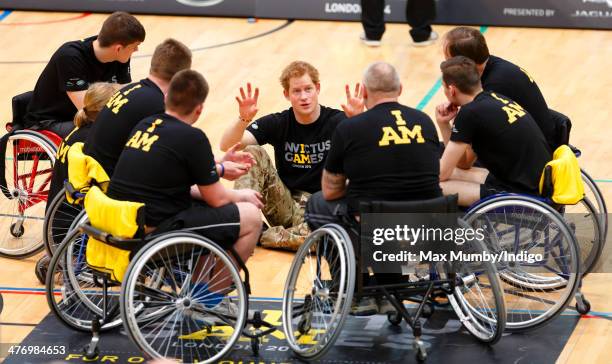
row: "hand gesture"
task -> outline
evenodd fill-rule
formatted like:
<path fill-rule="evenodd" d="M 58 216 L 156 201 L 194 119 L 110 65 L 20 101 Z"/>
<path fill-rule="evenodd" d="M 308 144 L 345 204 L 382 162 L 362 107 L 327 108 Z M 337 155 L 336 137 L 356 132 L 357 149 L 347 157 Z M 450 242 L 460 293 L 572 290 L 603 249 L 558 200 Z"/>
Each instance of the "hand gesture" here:
<path fill-rule="evenodd" d="M 447 124 L 455 118 L 459 110 L 457 106 L 449 102 L 444 102 L 436 107 L 435 114 L 436 120 L 438 124 Z"/>
<path fill-rule="evenodd" d="M 238 163 L 230 161 L 224 161 L 222 163 L 224 171 L 223 178 L 230 181 L 234 181 L 245 174 L 249 171 L 251 166 L 242 163 Z"/>
<path fill-rule="evenodd" d="M 359 114 L 363 112 L 365 107 L 365 103 L 363 95 L 363 87 L 358 82 L 355 86 L 354 94 L 351 96 L 349 85 L 345 85 L 345 88 L 347 100 L 346 104 L 342 104 L 341 106 L 348 118 Z"/>
<path fill-rule="evenodd" d="M 239 107 L 239 112 L 241 119 L 246 121 L 250 121 L 254 118 L 258 111 L 257 107 L 257 103 L 260 89 L 256 88 L 253 94 L 251 83 L 247 83 L 247 92 L 245 93 L 243 86 L 240 89 L 240 97 L 236 97 Z"/>
<path fill-rule="evenodd" d="M 250 169 L 253 165 L 257 164 L 255 159 L 252 154 L 239 150 L 243 148 L 239 141 L 231 147 L 227 151 L 221 160 L 221 162 L 229 161 L 246 165 Z"/>
<path fill-rule="evenodd" d="M 262 197 L 260 193 L 254 190 L 250 189 L 243 189 L 239 190 L 235 190 L 237 194 L 238 192 L 239 202 L 246 202 L 251 203 L 257 207 L 257 208 L 262 209 L 264 206 L 262 201 Z"/>

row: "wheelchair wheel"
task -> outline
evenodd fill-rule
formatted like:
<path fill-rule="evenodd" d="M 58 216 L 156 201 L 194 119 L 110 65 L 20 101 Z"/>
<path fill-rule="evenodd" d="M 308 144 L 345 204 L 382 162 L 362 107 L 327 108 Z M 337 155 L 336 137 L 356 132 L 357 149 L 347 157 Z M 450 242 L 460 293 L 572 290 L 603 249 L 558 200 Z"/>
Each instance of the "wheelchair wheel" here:
<path fill-rule="evenodd" d="M 586 195 L 585 198 L 575 205 L 564 206 L 563 216 L 569 227 L 575 237 L 579 247 L 582 277 L 590 273 L 595 266 L 601 256 L 605 242 L 603 238 L 604 234 L 600 217 L 596 211 L 596 208 L 592 201 Z"/>
<path fill-rule="evenodd" d="M 45 216 L 43 227 L 43 240 L 48 254 L 52 257 L 55 250 L 61 243 L 69 231 L 76 227 L 77 217 L 83 209 L 81 205 L 74 205 L 69 203 L 66 198 L 65 190 L 63 188 L 54 198 L 48 206 Z"/>
<path fill-rule="evenodd" d="M 66 325 L 71 328 L 82 331 L 90 332 L 92 327 L 92 319 L 101 318 L 103 313 L 103 290 L 102 281 L 87 265 L 85 259 L 86 246 L 88 237 L 75 229 L 71 232 L 56 250 L 49 266 L 46 279 L 46 293 L 48 304 L 55 315 Z M 120 290 L 118 285 L 109 284 L 107 290 L 107 312 L 109 316 L 100 329 L 106 330 L 119 326 L 121 322 L 119 315 L 119 296 Z M 88 221 L 84 211 L 78 218 L 79 224 Z"/>
<path fill-rule="evenodd" d="M 238 270 L 227 253 L 210 240 L 198 235 L 177 232 L 163 235 L 150 242 L 137 253 L 131 262 L 122 285 L 121 296 L 121 313 L 128 336 L 144 353 L 153 358 L 166 358 L 188 363 L 210 363 L 217 362 L 230 351 L 238 339 L 245 324 L 248 304 L 246 292 Z"/>
<path fill-rule="evenodd" d="M 352 243 L 346 231 L 338 225 L 329 224 L 322 227 L 311 233 L 295 255 L 284 290 L 283 299 L 283 329 L 289 345 L 297 356 L 303 359 L 312 360 L 322 357 L 333 345 L 339 334 L 350 309 L 355 283 L 355 258 Z"/>
<path fill-rule="evenodd" d="M 491 198 L 472 208 L 464 218 L 475 229 L 483 228 L 485 244 L 491 253 L 506 254 L 506 258 L 496 264 L 506 297 L 507 319 L 506 327 L 508 331 L 523 331 L 543 326 L 558 316 L 567 306 L 573 297 L 578 287 L 580 279 L 579 271 L 580 263 L 578 244 L 563 218 L 551 207 L 541 202 L 528 197 L 513 195 L 508 195 Z"/>
<path fill-rule="evenodd" d="M 23 258 L 31 256 L 39 252 L 43 249 L 41 234 L 45 211 L 56 151 L 56 146 L 43 135 L 33 131 L 23 130 L 14 133 L 8 137 L 6 147 L 1 153 L 4 153 L 3 170 L 0 174 L 0 217 L 2 218 L 0 226 L 0 256 L 15 258 Z"/>
<path fill-rule="evenodd" d="M 598 217 L 599 217 L 601 230 L 602 233 L 601 240 L 604 244 L 607 238 L 608 228 L 608 212 L 606 204 L 603 195 L 594 180 L 583 170 L 581 170 L 582 179 L 585 185 L 585 197 L 587 198 L 592 202 Z"/>
<path fill-rule="evenodd" d="M 496 344 L 502 336 L 506 323 L 506 305 L 500 281 L 494 264 L 489 260 L 477 261 L 465 261 L 455 261 L 450 264 L 452 273 L 455 277 L 455 286 L 448 298 L 449 302 L 465 328 L 480 341 L 489 344 Z M 484 243 L 478 240 L 474 240 L 461 245 L 462 253 L 480 255 L 488 251 Z M 470 227 L 463 221 L 464 227 Z"/>

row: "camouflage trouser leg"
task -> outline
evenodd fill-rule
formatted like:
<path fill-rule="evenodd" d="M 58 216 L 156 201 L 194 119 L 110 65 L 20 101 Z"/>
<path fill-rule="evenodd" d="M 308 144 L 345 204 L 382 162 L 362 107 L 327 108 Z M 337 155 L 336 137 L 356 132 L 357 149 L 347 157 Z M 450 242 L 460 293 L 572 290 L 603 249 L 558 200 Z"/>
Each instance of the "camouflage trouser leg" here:
<path fill-rule="evenodd" d="M 304 208 L 310 194 L 306 192 L 297 192 L 292 195 L 290 191 L 283 183 L 278 175 L 277 171 L 266 151 L 261 146 L 249 146 L 244 149 L 253 155 L 257 162 L 247 174 L 235 181 L 234 189 L 250 188 L 262 194 L 264 204 L 263 213 L 271 227 L 263 233 L 260 242 L 264 247 L 297 250 L 310 231 L 304 220 Z"/>

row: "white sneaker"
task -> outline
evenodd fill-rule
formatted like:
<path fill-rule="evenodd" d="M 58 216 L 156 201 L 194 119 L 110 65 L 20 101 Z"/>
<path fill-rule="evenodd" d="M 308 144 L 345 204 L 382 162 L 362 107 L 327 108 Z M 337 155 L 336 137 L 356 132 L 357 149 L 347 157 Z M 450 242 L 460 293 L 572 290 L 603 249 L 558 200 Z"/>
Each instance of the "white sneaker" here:
<path fill-rule="evenodd" d="M 366 33 L 361 33 L 360 36 L 360 40 L 366 45 L 370 47 L 377 47 L 381 46 L 381 40 L 372 40 L 367 38 L 365 34 Z"/>
<path fill-rule="evenodd" d="M 210 308 L 206 307 L 205 310 L 208 312 L 201 312 L 201 308 L 196 311 L 191 311 L 191 316 L 194 321 L 200 325 L 204 326 L 225 325 L 227 323 L 218 316 L 223 316 L 236 317 L 238 313 L 238 308 L 236 304 L 232 302 L 230 298 L 224 297 L 222 301 L 215 306 Z"/>
<path fill-rule="evenodd" d="M 412 44 L 412 45 L 416 47 L 422 47 L 434 44 L 439 37 L 437 33 L 438 32 L 432 31 L 430 34 L 429 38 L 427 40 L 416 42 L 413 39 Z"/>

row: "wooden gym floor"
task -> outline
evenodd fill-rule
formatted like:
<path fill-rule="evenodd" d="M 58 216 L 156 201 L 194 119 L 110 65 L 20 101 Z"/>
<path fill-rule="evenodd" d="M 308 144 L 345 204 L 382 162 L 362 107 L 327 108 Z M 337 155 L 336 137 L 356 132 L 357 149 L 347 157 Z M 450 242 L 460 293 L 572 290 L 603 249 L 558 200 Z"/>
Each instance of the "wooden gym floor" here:
<path fill-rule="evenodd" d="M 316 66 L 321 74 L 321 104 L 338 108 L 343 101 L 344 85 L 360 81 L 362 71 L 371 61 L 386 60 L 396 66 L 401 75 L 404 89 L 400 102 L 414 107 L 418 105 L 433 118 L 433 108 L 445 99 L 436 87 L 442 55 L 439 44 L 424 48 L 410 47 L 407 25 L 389 24 L 381 48 L 363 47 L 358 38 L 362 28 L 358 23 L 297 21 L 289 24 L 284 20 L 261 20 L 250 24 L 244 19 L 160 16 L 138 16 L 147 30 L 147 38 L 131 61 L 133 80 L 146 77 L 153 48 L 164 38 L 173 37 L 187 44 L 194 52 L 193 68 L 204 74 L 212 88 L 203 115 L 197 126 L 205 130 L 215 149 L 223 131 L 238 115 L 235 97 L 239 87 L 249 81 L 260 88 L 259 116 L 288 108 L 278 81 L 282 67 L 294 60 L 305 60 Z M 569 115 L 573 122 L 572 143 L 582 149 L 581 166 L 595 178 L 608 202 L 612 204 L 612 145 L 608 122 L 612 117 L 610 104 L 612 44 L 612 31 L 509 28 L 491 27 L 483 29 L 492 53 L 518 63 L 536 79 L 550 107 Z M 36 80 L 52 53 L 64 42 L 96 34 L 105 16 L 96 14 L 52 13 L 14 11 L 0 21 L 0 73 L 2 80 L 0 91 L 0 123 L 11 121 L 11 96 L 33 89 Z M 4 295 L 5 306 L 0 318 L 0 343 L 19 343 L 48 312 L 47 303 L 33 272 L 38 256 L 19 261 L 0 258 L 0 291 Z M 612 274 L 597 273 L 587 276 L 582 289 L 591 302 L 594 315 L 582 318 L 557 362 L 609 362 L 608 350 L 612 343 Z M 280 297 L 292 254 L 260 249 L 249 262 L 255 297 Z M 442 35 L 450 26 L 435 26 L 435 30 Z"/>

